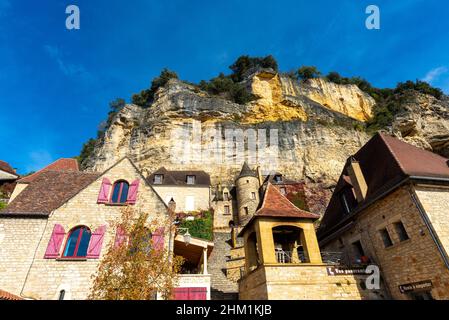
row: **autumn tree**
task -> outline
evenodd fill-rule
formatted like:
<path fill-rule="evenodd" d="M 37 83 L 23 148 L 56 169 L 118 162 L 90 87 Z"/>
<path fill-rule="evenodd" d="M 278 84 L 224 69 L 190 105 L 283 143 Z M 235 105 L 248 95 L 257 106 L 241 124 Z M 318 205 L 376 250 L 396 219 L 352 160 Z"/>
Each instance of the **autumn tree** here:
<path fill-rule="evenodd" d="M 178 275 L 183 259 L 179 257 L 172 257 L 164 243 L 164 239 L 168 239 L 173 216 L 165 219 L 150 220 L 148 213 L 141 212 L 131 208 L 123 208 L 120 220 L 110 224 L 116 231 L 115 240 L 110 243 L 108 250 L 101 262 L 97 271 L 93 278 L 93 284 L 89 298 L 93 300 L 150 300 L 155 299 L 158 292 L 163 299 L 171 298 L 173 288 L 177 285 Z"/>

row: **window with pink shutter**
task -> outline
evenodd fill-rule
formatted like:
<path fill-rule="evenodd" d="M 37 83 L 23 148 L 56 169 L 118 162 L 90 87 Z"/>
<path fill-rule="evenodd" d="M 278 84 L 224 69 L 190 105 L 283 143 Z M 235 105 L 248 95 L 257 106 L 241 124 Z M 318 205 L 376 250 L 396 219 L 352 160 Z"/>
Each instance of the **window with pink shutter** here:
<path fill-rule="evenodd" d="M 124 229 L 120 226 L 118 226 L 116 230 L 116 235 L 114 245 L 115 249 L 116 248 L 127 242 L 128 238 L 128 237 L 126 234 Z"/>
<path fill-rule="evenodd" d="M 98 197 L 97 203 L 108 203 L 109 201 L 109 195 L 112 184 L 108 178 L 103 178 L 102 183 Z"/>
<path fill-rule="evenodd" d="M 65 232 L 64 228 L 60 224 L 56 224 L 53 229 L 53 231 L 46 250 L 44 257 L 46 259 L 55 259 L 59 257 L 60 255 L 60 249 L 65 236 Z"/>
<path fill-rule="evenodd" d="M 207 300 L 207 288 L 205 287 L 191 287 L 187 288 L 177 288 L 173 289 L 173 299 L 176 300 Z"/>
<path fill-rule="evenodd" d="M 165 228 L 163 227 L 159 227 L 152 235 L 152 242 L 155 250 L 159 250 L 157 251 L 163 250 L 164 246 L 164 234 Z"/>
<path fill-rule="evenodd" d="M 92 233 L 88 248 L 86 257 L 89 259 L 98 259 L 100 256 L 104 238 L 106 229 L 105 225 L 99 227 Z"/>
<path fill-rule="evenodd" d="M 133 181 L 130 186 L 129 189 L 127 202 L 130 204 L 135 204 L 137 200 L 137 197 L 140 180 L 138 179 L 134 181 Z"/>

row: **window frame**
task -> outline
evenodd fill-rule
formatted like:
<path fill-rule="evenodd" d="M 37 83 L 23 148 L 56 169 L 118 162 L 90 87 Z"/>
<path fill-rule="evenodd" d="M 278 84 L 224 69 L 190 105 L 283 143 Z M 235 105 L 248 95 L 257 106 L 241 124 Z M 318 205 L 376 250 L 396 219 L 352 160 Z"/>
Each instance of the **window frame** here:
<path fill-rule="evenodd" d="M 393 246 L 394 244 L 394 243 L 387 228 L 385 227 L 386 228 L 379 229 L 379 233 L 381 237 L 382 243 L 383 241 L 384 248 L 389 248 Z M 388 244 L 387 245 L 386 240 L 388 240 Z M 388 238 L 388 239 L 385 237 L 383 236 L 387 236 Z"/>
<path fill-rule="evenodd" d="M 394 228 L 400 242 L 406 241 L 410 239 L 410 237 L 405 227 L 405 226 L 401 220 L 400 220 L 393 223 Z M 403 237 L 404 236 L 406 237 Z"/>
<path fill-rule="evenodd" d="M 129 192 L 130 185 L 128 181 L 121 179 L 123 180 L 118 180 L 114 182 L 110 199 L 109 203 L 111 204 L 118 205 L 123 205 L 127 204 L 128 200 Z M 123 191 L 123 185 L 126 184 L 127 184 L 128 187 L 126 196 L 126 200 L 123 202 L 121 202 L 122 195 Z M 115 191 L 116 185 L 117 185 L 120 184 L 120 187 L 119 192 L 117 198 L 117 202 L 114 202 L 113 199 Z"/>
<path fill-rule="evenodd" d="M 225 205 L 224 208 L 224 215 L 229 215 L 231 214 L 230 207 L 229 205 Z"/>
<path fill-rule="evenodd" d="M 64 246 L 62 252 L 61 258 L 64 259 L 72 259 L 74 260 L 79 259 L 83 259 L 81 260 L 87 259 L 87 253 L 91 239 L 92 235 L 92 231 L 87 226 L 83 225 L 79 225 L 72 228 L 67 235 Z M 90 234 L 85 256 L 77 256 L 77 255 L 84 231 L 85 230 L 87 230 Z M 72 256 L 66 256 L 65 253 L 68 249 L 69 242 L 70 238 L 75 231 L 78 231 L 76 230 L 80 230 Z"/>
<path fill-rule="evenodd" d="M 257 199 L 256 192 L 251 192 L 251 200 L 256 200 Z"/>
<path fill-rule="evenodd" d="M 279 190 L 282 195 L 286 196 L 287 195 L 287 191 L 286 187 L 280 187 L 280 189 Z"/>
<path fill-rule="evenodd" d="M 195 185 L 196 183 L 196 175 L 187 175 L 186 178 L 186 184 L 189 185 Z M 193 183 L 189 183 L 189 178 L 193 178 Z"/>
<path fill-rule="evenodd" d="M 153 183 L 158 185 L 163 184 L 164 176 L 163 174 L 155 174 L 153 179 Z M 158 181 L 155 179 L 160 178 L 160 181 Z"/>

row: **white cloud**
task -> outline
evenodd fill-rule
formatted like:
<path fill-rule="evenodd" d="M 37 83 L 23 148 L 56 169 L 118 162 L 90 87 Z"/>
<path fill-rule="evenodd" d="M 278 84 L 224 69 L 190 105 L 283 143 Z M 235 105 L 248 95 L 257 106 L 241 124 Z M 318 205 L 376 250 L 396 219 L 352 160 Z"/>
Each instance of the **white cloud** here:
<path fill-rule="evenodd" d="M 75 64 L 67 63 L 62 59 L 63 55 L 59 48 L 55 46 L 49 45 L 44 45 L 44 49 L 49 56 L 51 58 L 56 61 L 60 70 L 62 71 L 65 76 L 77 78 L 81 80 L 90 82 L 93 80 L 93 76 L 86 70 L 84 66 L 80 64 Z"/>
<path fill-rule="evenodd" d="M 426 82 L 431 83 L 437 80 L 442 75 L 448 72 L 449 70 L 447 67 L 443 66 L 432 69 L 428 72 L 422 80 Z"/>
<path fill-rule="evenodd" d="M 33 171 L 37 171 L 48 165 L 53 162 L 53 158 L 51 154 L 47 151 L 43 150 L 38 150 L 29 153 L 29 157 L 30 161 L 29 165 L 26 166 L 26 170 L 29 172 Z"/>

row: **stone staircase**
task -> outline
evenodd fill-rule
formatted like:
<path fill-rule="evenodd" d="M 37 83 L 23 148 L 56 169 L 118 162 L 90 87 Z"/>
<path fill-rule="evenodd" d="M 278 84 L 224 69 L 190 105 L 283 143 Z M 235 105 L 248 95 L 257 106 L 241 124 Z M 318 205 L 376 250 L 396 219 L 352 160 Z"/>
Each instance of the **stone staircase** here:
<path fill-rule="evenodd" d="M 225 274 L 226 262 L 230 255 L 231 246 L 230 243 L 231 236 L 229 232 L 224 233 L 222 232 L 214 232 L 214 248 L 209 258 L 208 265 L 208 270 L 211 275 L 211 300 L 238 300 L 238 284 L 235 282 L 228 279 Z"/>

